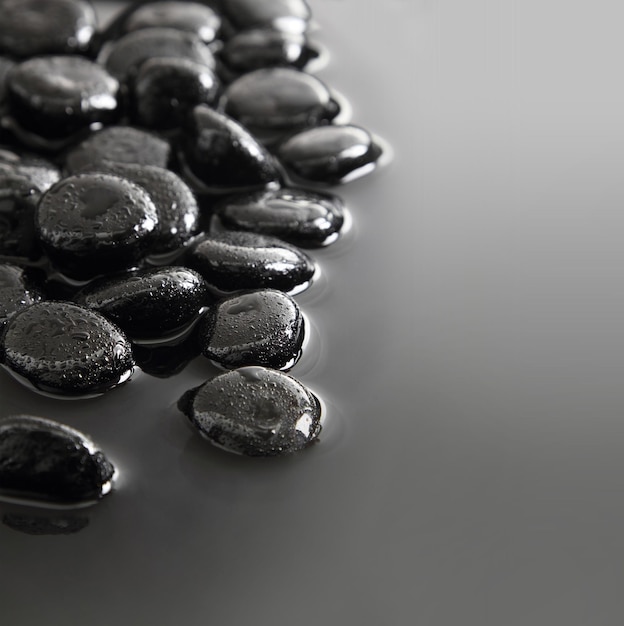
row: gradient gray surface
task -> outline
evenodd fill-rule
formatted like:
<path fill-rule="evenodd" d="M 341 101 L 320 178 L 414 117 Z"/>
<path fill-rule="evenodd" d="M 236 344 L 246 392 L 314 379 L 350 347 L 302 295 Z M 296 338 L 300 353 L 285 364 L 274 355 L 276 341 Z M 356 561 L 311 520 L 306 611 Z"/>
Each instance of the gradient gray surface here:
<path fill-rule="evenodd" d="M 324 270 L 320 282 L 297 298 L 313 325 L 309 353 L 291 372 L 323 395 L 331 411 L 322 443 L 292 459 L 264 461 L 227 456 L 193 435 L 173 405 L 183 390 L 205 378 L 207 370 L 197 362 L 184 375 L 161 382 L 145 376 L 97 401 L 65 403 L 36 397 L 1 375 L 2 413 L 30 412 L 61 420 L 92 435 L 121 468 L 117 491 L 88 513 L 91 525 L 74 536 L 30 537 L 0 525 L 0 613 L 11 626 L 90 624 L 284 625 L 565 626 L 615 626 L 624 623 L 624 414 L 623 182 L 624 144 L 621 25 L 624 11 L 618 2 L 478 0 L 310 0 L 319 28 L 316 35 L 332 53 L 321 76 L 353 104 L 352 119 L 388 140 L 396 153 L 390 166 L 339 191 L 352 211 L 354 228 L 343 240 L 315 255 Z"/>

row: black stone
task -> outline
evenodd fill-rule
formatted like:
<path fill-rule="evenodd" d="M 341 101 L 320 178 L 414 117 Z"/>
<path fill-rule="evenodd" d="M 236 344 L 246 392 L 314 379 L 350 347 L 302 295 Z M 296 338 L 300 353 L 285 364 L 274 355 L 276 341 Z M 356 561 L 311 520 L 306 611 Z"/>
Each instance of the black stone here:
<path fill-rule="evenodd" d="M 303 317 L 297 303 L 285 293 L 274 290 L 258 290 L 237 294 L 227 298 L 210 307 L 198 327 L 198 335 L 203 355 L 212 361 L 230 369 L 251 365 L 259 365 L 282 370 L 290 369 L 299 359 L 305 334 Z"/>
<path fill-rule="evenodd" d="M 109 124 L 118 118 L 118 99 L 119 83 L 103 67 L 88 59 L 77 56 L 44 56 L 30 59 L 16 65 L 7 76 L 6 84 L 9 113 L 19 129 L 43 140 L 50 139 L 64 145 L 79 133 L 88 131 L 94 124 Z"/>
<path fill-rule="evenodd" d="M 48 190 L 41 198 L 36 213 L 36 227 L 39 238 L 50 259 L 61 273 L 77 280 L 85 280 L 104 274 L 133 267 L 141 260 L 152 241 L 158 225 L 157 211 L 148 193 L 141 187 L 124 178 L 108 174 L 86 173 L 67 177 Z"/>
<path fill-rule="evenodd" d="M 150 165 L 162 168 L 167 168 L 170 158 L 171 147 L 168 141 L 148 131 L 128 126 L 109 126 L 90 136 L 68 151 L 64 160 L 66 170 L 70 173 L 74 173 L 87 169 L 94 169 L 101 165 L 105 165 L 109 163 L 129 163 L 143 165 Z"/>
<path fill-rule="evenodd" d="M 94 281 L 78 293 L 75 298 L 76 302 L 100 313 L 116 324 L 132 339 L 142 339 L 161 338 L 181 331 L 198 319 L 201 309 L 213 301 L 205 281 L 197 272 L 185 267 L 168 266 L 168 267 L 146 269 L 118 276 L 105 278 Z"/>
<path fill-rule="evenodd" d="M 195 332 L 191 332 L 179 341 L 156 345 L 143 343 L 133 345 L 133 352 L 136 363 L 144 373 L 159 378 L 167 378 L 178 374 L 183 371 L 190 362 L 200 355 L 200 346 Z"/>
<path fill-rule="evenodd" d="M 21 267 L 7 263 L 0 263 L 0 324 L 2 324 L 12 315 L 36 302 L 43 300 L 44 296 L 42 291 L 28 271 Z"/>
<path fill-rule="evenodd" d="M 13 497 L 69 503 L 97 500 L 110 490 L 110 484 L 114 474 L 114 467 L 86 436 L 76 430 L 52 420 L 26 415 L 16 415 L 0 420 L 0 493 Z"/>
<path fill-rule="evenodd" d="M 264 288 L 272 288 L 288 292 L 300 291 L 306 288 L 312 279 L 315 271 L 315 265 L 311 258 L 299 249 L 274 237 L 239 231 L 229 231 L 200 236 L 190 247 L 187 255 L 186 264 L 195 269 L 205 278 L 209 285 L 222 292 Z"/>
<path fill-rule="evenodd" d="M 12 182 L 17 178 L 22 178 L 27 180 L 28 184 L 32 186 L 33 192 L 45 192 L 55 183 L 61 179 L 61 171 L 54 163 L 38 155 L 29 153 L 19 154 L 10 150 L 0 148 L 0 189 L 5 189 L 12 186 Z"/>
<path fill-rule="evenodd" d="M 200 104 L 214 105 L 219 92 L 220 83 L 215 73 L 208 66 L 187 59 L 159 57 L 143 63 L 133 84 L 132 95 L 133 116 L 136 123 L 145 127 L 162 130 L 174 129 L 182 124 L 185 118 L 194 107 Z"/>
<path fill-rule="evenodd" d="M 280 186 L 281 174 L 277 163 L 267 150 L 258 143 L 250 133 L 235 120 L 204 105 L 196 106 L 187 119 L 179 140 L 178 156 L 184 177 L 195 190 L 202 193 L 227 193 Z"/>
<path fill-rule="evenodd" d="M 66 302 L 45 301 L 35 303 L 12 316 L 6 323 L 0 343 L 2 349 L 3 365 L 22 382 L 41 392 L 68 397 L 88 397 L 101 394 L 125 382 L 133 372 L 134 362 L 130 343 L 120 329 L 100 314 L 78 305 Z"/>
<path fill-rule="evenodd" d="M 38 55 L 57 54 L 86 53 L 96 27 L 96 16 L 92 6 L 89 2 L 78 0 L 0 0 L 0 52 L 16 58 L 25 58 Z"/>
<path fill-rule="evenodd" d="M 279 146 L 276 152 L 281 162 L 291 176 L 297 181 L 320 183 L 331 185 L 347 182 L 368 173 L 374 169 L 382 153 L 381 147 L 375 143 L 370 134 L 362 128 L 350 125 L 329 125 L 306 130 L 290 137 Z"/>
<path fill-rule="evenodd" d="M 258 27 L 271 28 L 278 30 L 290 32 L 304 32 L 307 28 L 311 17 L 311 13 L 308 3 L 304 0 L 227 0 L 223 5 L 223 12 L 233 27 L 239 30 Z"/>
<path fill-rule="evenodd" d="M 280 189 L 228 196 L 217 205 L 215 212 L 222 224 L 228 229 L 248 231 L 275 236 L 300 246 L 322 246 L 335 240 L 344 224 L 344 209 L 342 200 L 337 196 L 331 194 L 294 188 L 280 188 Z"/>
<path fill-rule="evenodd" d="M 282 456 L 304 449 L 316 441 L 321 430 L 321 406 L 317 397 L 297 380 L 281 372 L 261 367 L 251 366 L 235 370 L 218 376 L 184 395 L 177 404 L 201 435 L 217 446 L 236 453 L 252 456 Z"/>

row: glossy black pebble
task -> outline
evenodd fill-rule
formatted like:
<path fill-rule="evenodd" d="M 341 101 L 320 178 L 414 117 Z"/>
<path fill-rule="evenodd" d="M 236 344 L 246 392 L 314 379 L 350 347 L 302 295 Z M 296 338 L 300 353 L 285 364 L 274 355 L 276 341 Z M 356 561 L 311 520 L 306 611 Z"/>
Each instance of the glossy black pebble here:
<path fill-rule="evenodd" d="M 321 430 L 321 406 L 317 397 L 297 380 L 279 371 L 251 366 L 225 373 L 186 393 L 179 401 L 178 407 L 188 418 L 201 435 L 217 446 L 236 453 L 252 456 L 282 456 L 305 448 L 316 441 Z"/>
<path fill-rule="evenodd" d="M 8 263 L 0 263 L 0 325 L 4 323 L 11 316 L 34 303 L 43 300 L 44 296 L 41 289 L 32 279 L 24 268 Z"/>
<path fill-rule="evenodd" d="M 30 59 L 15 66 L 7 76 L 6 85 L 10 115 L 23 130 L 45 139 L 65 141 L 76 133 L 87 130 L 95 123 L 111 123 L 117 118 L 119 82 L 102 67 L 89 59 L 77 56 L 44 56 Z"/>
<path fill-rule="evenodd" d="M 130 342 L 120 329 L 100 314 L 78 305 L 66 302 L 46 301 L 33 304 L 12 316 L 6 323 L 0 343 L 3 365 L 22 382 L 42 392 L 67 397 L 87 397 L 98 395 L 127 381 L 133 372 L 134 364 Z"/>
<path fill-rule="evenodd" d="M 291 68 L 276 67 L 261 69 L 245 74 L 230 84 L 224 92 L 221 105 L 225 113 L 238 121 L 253 132 L 290 132 L 314 126 L 333 119 L 338 113 L 340 109 L 326 85 L 313 75 Z"/>
<path fill-rule="evenodd" d="M 59 54 L 84 53 L 88 48 L 96 26 L 96 15 L 90 2 L 79 0 L 0 0 L 0 52 L 18 58 L 22 58 L 46 54 Z"/>
<path fill-rule="evenodd" d="M 240 231 L 229 231 L 202 236 L 191 245 L 185 263 L 195 269 L 204 277 L 210 286 L 224 292 L 249 289 L 272 288 L 288 292 L 301 291 L 307 287 L 315 272 L 315 265 L 310 257 L 297 248 L 273 237 Z"/>
<path fill-rule="evenodd" d="M 294 188 L 280 188 L 280 189 L 228 196 L 217 205 L 215 212 L 224 227 L 234 230 L 242 230 L 275 236 L 301 246 L 321 246 L 330 243 L 336 239 L 344 223 L 344 208 L 342 200 L 337 195 Z"/>
<path fill-rule="evenodd" d="M 100 279 L 91 283 L 77 294 L 75 298 L 76 302 L 100 313 L 116 324 L 132 339 L 165 337 L 183 329 L 197 319 L 202 308 L 213 300 L 210 295 L 205 281 L 196 271 L 183 267 L 168 266 L 137 271 L 127 275 Z"/>
<path fill-rule="evenodd" d="M 369 133 L 362 128 L 350 125 L 336 126 L 328 125 L 307 130 L 294 135 L 281 144 L 277 150 L 277 154 L 287 171 L 300 180 L 331 185 L 344 183 L 366 174 L 373 170 L 382 153 L 381 147 L 376 144 Z"/>
<path fill-rule="evenodd" d="M 54 501 L 67 504 L 96 500 L 109 491 L 114 473 L 114 467 L 86 436 L 76 430 L 54 421 L 27 415 L 16 415 L 0 420 L 0 492 L 8 496 L 39 500 Z"/>
<path fill-rule="evenodd" d="M 203 193 L 228 193 L 279 186 L 281 179 L 281 172 L 275 160 L 270 154 L 246 129 L 233 119 L 204 105 L 196 106 L 187 119 L 180 136 L 178 157 L 183 175 L 192 188 Z"/>
<path fill-rule="evenodd" d="M 235 28 L 241 30 L 256 27 L 272 28 L 276 30 L 301 33 L 307 29 L 311 16 L 310 8 L 306 0 L 228 0 L 223 5 L 224 14 Z"/>
<path fill-rule="evenodd" d="M 133 267 L 141 260 L 155 233 L 158 223 L 157 210 L 149 195 L 143 188 L 128 180 L 117 176 L 97 173 L 85 173 L 64 178 L 44 194 L 39 203 L 36 216 L 36 227 L 40 240 L 50 259 L 63 274 L 78 280 L 84 280 L 115 271 Z"/>
<path fill-rule="evenodd" d="M 108 163 L 128 163 L 142 165 L 151 165 L 167 169 L 169 163 L 171 148 L 168 141 L 148 131 L 130 126 L 119 125 L 107 127 L 91 135 L 69 150 L 65 156 L 65 167 L 68 173 L 75 173 L 87 169 L 93 169 Z"/>
<path fill-rule="evenodd" d="M 300 356 L 305 333 L 304 328 L 304 320 L 298 305 L 291 297 L 282 292 L 274 290 L 257 290 L 228 297 L 209 308 L 198 328 L 198 336 L 203 356 L 229 369 L 250 365 L 259 365 L 282 370 L 290 369 L 296 362 Z"/>

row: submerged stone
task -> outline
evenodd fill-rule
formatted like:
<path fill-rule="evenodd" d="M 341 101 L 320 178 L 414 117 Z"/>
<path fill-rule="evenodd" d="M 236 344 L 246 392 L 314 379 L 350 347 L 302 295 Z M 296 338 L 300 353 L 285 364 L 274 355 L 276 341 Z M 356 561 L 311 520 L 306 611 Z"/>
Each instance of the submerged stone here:
<path fill-rule="evenodd" d="M 321 405 L 319 399 L 299 381 L 281 372 L 261 367 L 245 367 L 220 375 L 187 393 L 179 400 L 178 407 L 188 418 L 201 435 L 217 446 L 236 453 L 252 456 L 282 456 L 304 449 L 316 441 L 321 430 Z"/>

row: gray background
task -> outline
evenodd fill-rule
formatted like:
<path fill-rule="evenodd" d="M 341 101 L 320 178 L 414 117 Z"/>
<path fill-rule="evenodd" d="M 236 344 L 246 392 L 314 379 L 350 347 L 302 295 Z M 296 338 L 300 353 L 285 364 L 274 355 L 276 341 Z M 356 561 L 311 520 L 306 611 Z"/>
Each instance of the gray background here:
<path fill-rule="evenodd" d="M 3 623 L 14 625 L 126 624 L 317 625 L 615 626 L 623 623 L 624 491 L 624 294 L 622 289 L 624 165 L 622 4 L 614 1 L 544 0 L 310 0 L 319 28 L 314 35 L 332 51 L 329 65 L 319 74 L 353 103 L 353 120 L 388 140 L 395 152 L 391 165 L 340 190 L 353 215 L 354 227 L 343 240 L 316 255 L 324 273 L 318 283 L 298 298 L 312 324 L 310 349 L 292 372 L 324 396 L 330 410 L 322 443 L 292 459 L 264 461 L 230 457 L 195 437 L 174 407 L 176 397 L 211 372 L 196 362 L 182 376 L 162 381 L 143 376 L 97 401 L 66 403 L 36 397 L 1 375 L 2 413 L 29 412 L 60 419 L 91 434 L 113 458 L 122 473 L 116 492 L 88 513 L 91 525 L 74 536 L 30 537 L 0 525 L 0 608 Z"/>

